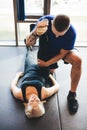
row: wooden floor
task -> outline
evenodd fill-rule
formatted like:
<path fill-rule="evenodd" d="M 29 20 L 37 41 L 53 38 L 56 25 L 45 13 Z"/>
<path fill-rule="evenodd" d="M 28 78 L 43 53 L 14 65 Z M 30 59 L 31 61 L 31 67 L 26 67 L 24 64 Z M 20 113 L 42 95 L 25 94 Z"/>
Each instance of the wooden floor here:
<path fill-rule="evenodd" d="M 16 72 L 20 70 L 23 71 L 24 61 L 24 57 L 26 52 L 26 48 L 24 47 L 0 47 L 0 130 L 17 130 L 21 129 L 22 130 L 55 130 L 87 130 L 87 68 L 87 48 L 78 47 L 83 62 L 82 67 L 82 74 L 81 79 L 78 86 L 77 92 L 77 96 L 79 103 L 79 108 L 78 112 L 74 115 L 70 115 L 67 108 L 67 95 L 70 88 L 70 71 L 71 67 L 72 66 L 63 64 L 63 60 L 59 62 L 59 67 L 56 71 L 56 78 L 60 85 L 60 89 L 58 93 L 59 94 L 56 94 L 49 99 L 47 101 L 46 106 L 45 104 L 46 109 L 46 113 L 44 117 L 38 119 L 32 120 L 27 119 L 24 113 L 24 105 L 16 101 L 13 97 L 10 92 L 10 84 Z M 31 53 L 33 59 L 34 57 L 35 59 L 35 55 L 37 51 L 37 50 L 35 47 Z"/>

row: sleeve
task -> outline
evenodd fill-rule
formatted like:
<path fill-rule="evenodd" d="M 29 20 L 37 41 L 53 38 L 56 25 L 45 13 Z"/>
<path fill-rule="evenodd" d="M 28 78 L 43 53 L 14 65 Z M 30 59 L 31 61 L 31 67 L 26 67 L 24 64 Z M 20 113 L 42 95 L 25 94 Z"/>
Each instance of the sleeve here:
<path fill-rule="evenodd" d="M 64 45 L 63 49 L 68 50 L 72 50 L 74 47 L 76 39 L 76 33 L 75 29 L 71 26 L 68 31 L 65 35 L 64 41 L 66 41 L 66 43 L 64 43 Z"/>
<path fill-rule="evenodd" d="M 45 15 L 41 17 L 40 17 L 37 22 L 42 21 L 44 19 L 53 20 L 54 16 L 55 15 Z"/>

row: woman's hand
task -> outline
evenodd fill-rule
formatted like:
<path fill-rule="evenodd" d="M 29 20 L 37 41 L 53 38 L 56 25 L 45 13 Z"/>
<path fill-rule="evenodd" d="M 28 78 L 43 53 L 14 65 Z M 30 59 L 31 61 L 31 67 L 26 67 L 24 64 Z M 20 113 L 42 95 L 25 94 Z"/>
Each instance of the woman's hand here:
<path fill-rule="evenodd" d="M 43 19 L 43 20 L 38 22 L 36 28 L 36 34 L 39 36 L 43 35 L 47 30 L 48 28 L 48 19 Z"/>
<path fill-rule="evenodd" d="M 19 78 L 23 76 L 24 75 L 23 72 L 17 72 L 16 76 Z"/>
<path fill-rule="evenodd" d="M 48 19 L 44 19 L 42 20 L 37 23 L 37 27 L 41 27 L 48 26 L 48 21 L 49 23 Z"/>

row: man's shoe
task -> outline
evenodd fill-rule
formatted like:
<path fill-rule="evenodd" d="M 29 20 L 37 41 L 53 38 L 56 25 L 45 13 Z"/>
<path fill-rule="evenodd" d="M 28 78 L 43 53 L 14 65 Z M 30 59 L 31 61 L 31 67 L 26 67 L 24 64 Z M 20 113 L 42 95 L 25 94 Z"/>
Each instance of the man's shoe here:
<path fill-rule="evenodd" d="M 69 111 L 71 114 L 75 114 L 77 112 L 78 108 L 79 105 L 77 100 L 76 99 L 76 93 L 70 92 L 69 93 L 68 97 L 67 95 L 68 107 Z"/>

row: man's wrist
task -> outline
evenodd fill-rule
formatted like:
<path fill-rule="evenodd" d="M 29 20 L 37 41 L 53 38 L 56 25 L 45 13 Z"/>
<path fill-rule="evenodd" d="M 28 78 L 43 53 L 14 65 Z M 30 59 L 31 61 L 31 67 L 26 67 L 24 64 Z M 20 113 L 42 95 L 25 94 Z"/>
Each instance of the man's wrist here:
<path fill-rule="evenodd" d="M 45 63 L 46 68 L 47 67 L 49 66 L 49 62 L 47 60 Z"/>

